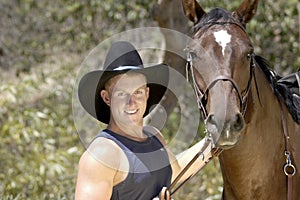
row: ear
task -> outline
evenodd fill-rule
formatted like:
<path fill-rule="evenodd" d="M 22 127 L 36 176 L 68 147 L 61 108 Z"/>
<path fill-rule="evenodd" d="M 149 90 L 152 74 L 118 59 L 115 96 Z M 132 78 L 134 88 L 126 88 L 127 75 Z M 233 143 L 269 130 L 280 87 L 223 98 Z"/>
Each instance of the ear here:
<path fill-rule="evenodd" d="M 146 87 L 146 97 L 148 101 L 149 96 L 150 88 L 148 87 Z"/>
<path fill-rule="evenodd" d="M 184 12 L 186 16 L 190 21 L 194 22 L 194 24 L 198 23 L 199 21 L 206 13 L 201 7 L 196 0 L 182 0 L 182 4 Z"/>
<path fill-rule="evenodd" d="M 109 106 L 110 106 L 110 99 L 109 94 L 107 90 L 101 90 L 100 94 L 104 102 Z"/>
<path fill-rule="evenodd" d="M 258 3 L 259 0 L 244 0 L 237 9 L 232 15 L 242 23 L 244 27 L 245 27 L 248 22 L 252 19 L 255 14 L 257 9 Z"/>

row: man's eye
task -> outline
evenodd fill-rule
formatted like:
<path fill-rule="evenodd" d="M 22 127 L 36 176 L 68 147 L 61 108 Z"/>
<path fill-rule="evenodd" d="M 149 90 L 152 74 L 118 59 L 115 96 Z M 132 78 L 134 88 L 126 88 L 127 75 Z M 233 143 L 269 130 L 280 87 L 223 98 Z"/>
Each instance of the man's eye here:
<path fill-rule="evenodd" d="M 117 92 L 117 96 L 121 97 L 125 95 L 125 93 L 123 92 Z"/>
<path fill-rule="evenodd" d="M 144 91 L 142 90 L 138 90 L 134 92 L 136 93 L 135 94 L 139 95 L 144 93 Z"/>

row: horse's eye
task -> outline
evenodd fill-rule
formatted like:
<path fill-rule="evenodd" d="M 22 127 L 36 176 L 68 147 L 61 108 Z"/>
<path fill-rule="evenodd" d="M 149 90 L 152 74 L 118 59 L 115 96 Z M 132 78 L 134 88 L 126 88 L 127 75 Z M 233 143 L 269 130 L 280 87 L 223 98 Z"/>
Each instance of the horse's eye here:
<path fill-rule="evenodd" d="M 250 60 L 252 55 L 253 54 L 249 53 L 247 55 L 247 59 Z"/>

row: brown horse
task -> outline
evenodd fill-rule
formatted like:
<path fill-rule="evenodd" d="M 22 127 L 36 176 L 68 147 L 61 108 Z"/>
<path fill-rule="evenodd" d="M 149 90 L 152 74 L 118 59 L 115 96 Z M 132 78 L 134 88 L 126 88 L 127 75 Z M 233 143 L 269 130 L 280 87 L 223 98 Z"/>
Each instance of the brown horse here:
<path fill-rule="evenodd" d="M 199 99 L 199 106 L 205 118 L 207 133 L 211 135 L 217 147 L 224 150 L 219 157 L 224 184 L 223 199 L 230 200 L 236 199 L 241 200 L 251 199 L 266 200 L 300 199 L 300 126 L 292 118 L 280 96 L 275 95 L 271 82 L 272 78 L 266 76 L 267 62 L 260 57 L 254 55 L 254 48 L 246 32 L 246 25 L 255 14 L 257 8 L 258 0 L 246 0 L 233 12 L 229 12 L 223 9 L 216 8 L 207 13 L 203 10 L 196 0 L 182 0 L 183 5 L 186 16 L 194 23 L 194 32 L 193 41 L 188 44 L 188 59 L 196 93 Z"/>

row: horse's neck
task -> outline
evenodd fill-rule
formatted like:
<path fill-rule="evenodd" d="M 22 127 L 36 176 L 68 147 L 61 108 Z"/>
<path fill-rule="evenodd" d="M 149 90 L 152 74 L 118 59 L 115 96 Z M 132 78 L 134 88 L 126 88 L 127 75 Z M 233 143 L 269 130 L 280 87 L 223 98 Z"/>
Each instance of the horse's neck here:
<path fill-rule="evenodd" d="M 299 142 L 299 131 L 300 126 L 294 121 L 285 104 L 282 98 L 279 96 L 280 102 L 275 95 L 268 80 L 260 68 L 256 68 L 255 71 L 254 81 L 252 82 L 251 93 L 251 97 L 248 103 L 248 108 L 245 117 L 246 125 L 246 129 L 244 130 L 244 134 L 250 134 L 254 137 L 264 139 L 265 145 L 270 144 L 270 149 L 278 149 L 281 153 L 281 148 L 276 148 L 275 143 L 281 146 L 285 146 L 285 134 L 288 134 L 291 138 L 297 138 Z M 283 128 L 285 122 L 286 130 L 287 132 L 285 133 Z M 274 137 L 273 144 L 271 141 Z"/>
<path fill-rule="evenodd" d="M 251 92 L 248 101 L 247 109 L 245 117 L 246 126 L 242 133 L 240 141 L 238 145 L 229 150 L 224 151 L 220 156 L 220 161 L 224 182 L 225 190 L 238 189 L 233 187 L 240 187 L 239 192 L 244 192 L 244 194 L 240 193 L 239 198 L 246 199 L 251 199 L 251 195 L 255 193 L 257 196 L 252 196 L 252 199 L 264 199 L 268 196 L 258 196 L 260 191 L 262 190 L 270 190 L 270 181 L 278 182 L 282 182 L 285 177 L 281 176 L 274 177 L 274 174 L 281 173 L 284 160 L 282 154 L 284 150 L 284 139 L 282 131 L 281 116 L 280 106 L 268 82 L 263 73 L 260 69 L 255 69 L 255 78 L 252 82 Z M 278 191 L 284 193 L 279 187 L 274 186 Z M 262 195 L 268 195 L 267 193 Z M 247 198 L 242 198 L 247 196 Z"/>
<path fill-rule="evenodd" d="M 271 85 L 260 68 L 255 68 L 255 75 L 253 78 L 250 97 L 249 98 L 247 109 L 245 116 L 246 126 L 242 134 L 245 139 L 242 138 L 243 141 L 250 145 L 255 144 L 250 148 L 254 153 L 254 151 L 261 152 L 261 149 L 253 147 L 260 147 L 259 144 L 263 150 L 265 146 L 268 150 L 270 149 L 274 149 L 274 151 L 280 151 L 278 147 L 283 145 L 284 141 L 282 126 L 281 109 L 280 104 L 272 90 Z M 243 147 L 244 151 L 249 151 L 244 148 Z"/>

